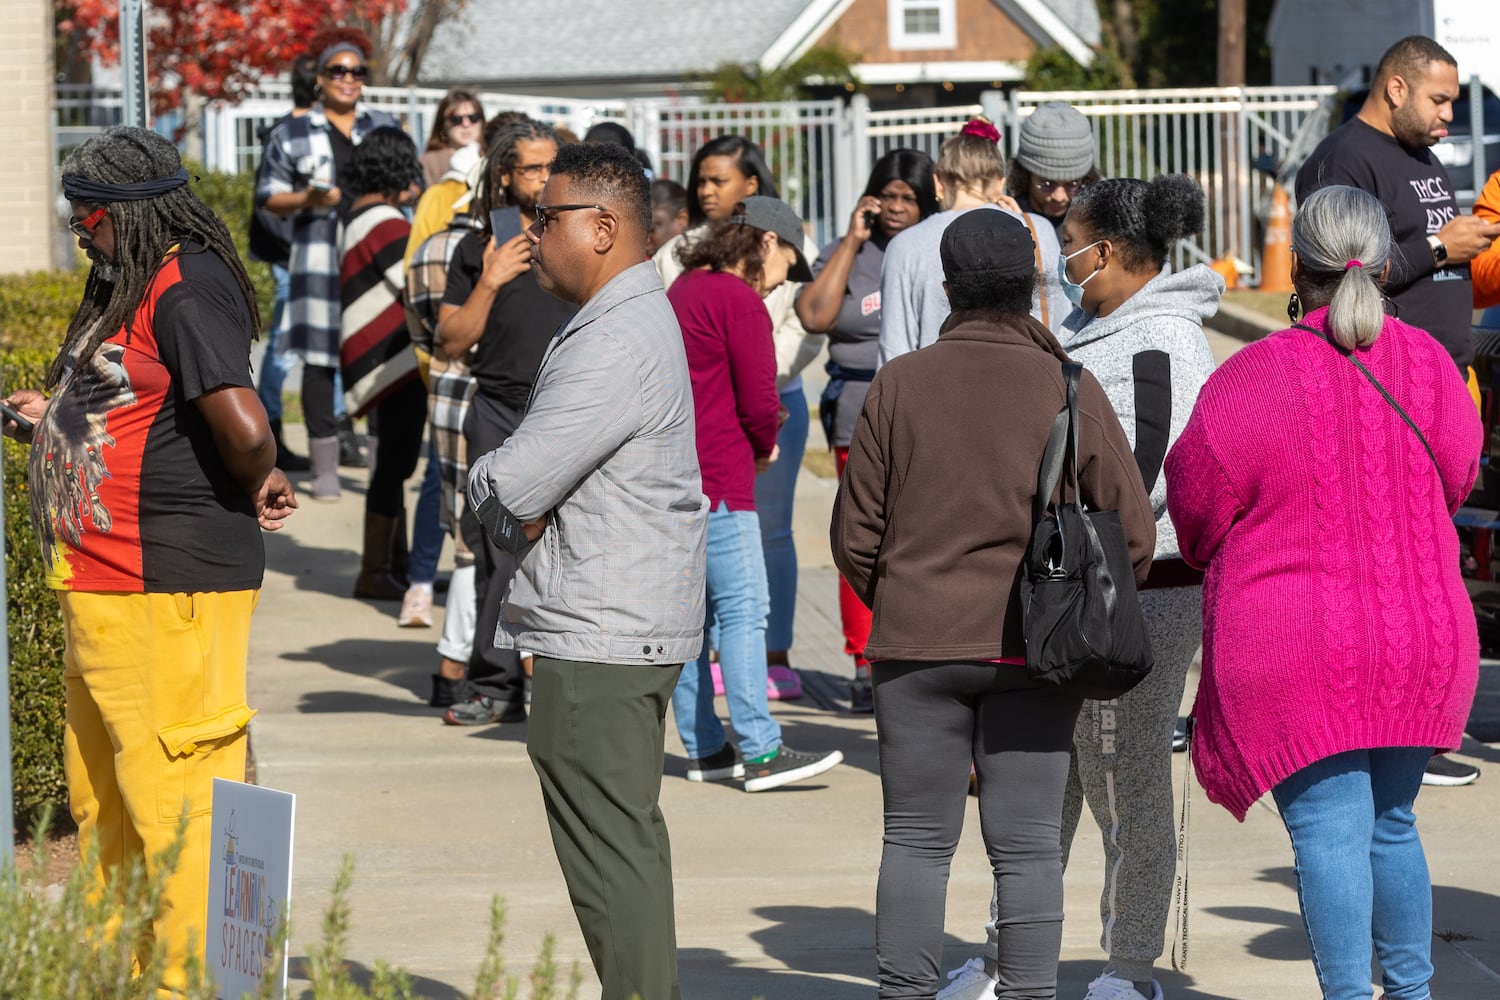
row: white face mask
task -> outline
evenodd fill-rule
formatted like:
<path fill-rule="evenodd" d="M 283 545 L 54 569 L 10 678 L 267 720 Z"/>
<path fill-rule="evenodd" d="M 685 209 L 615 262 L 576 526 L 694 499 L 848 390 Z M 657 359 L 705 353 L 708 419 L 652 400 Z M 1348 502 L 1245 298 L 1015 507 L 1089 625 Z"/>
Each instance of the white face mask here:
<path fill-rule="evenodd" d="M 1103 240 L 1097 240 L 1092 243 L 1069 254 L 1060 256 L 1057 270 L 1059 281 L 1067 298 L 1076 306 L 1081 305 L 1084 293 L 1084 286 L 1101 271 L 1095 270 L 1081 282 L 1073 282 L 1067 275 L 1066 264 L 1072 258 L 1098 245 Z"/>

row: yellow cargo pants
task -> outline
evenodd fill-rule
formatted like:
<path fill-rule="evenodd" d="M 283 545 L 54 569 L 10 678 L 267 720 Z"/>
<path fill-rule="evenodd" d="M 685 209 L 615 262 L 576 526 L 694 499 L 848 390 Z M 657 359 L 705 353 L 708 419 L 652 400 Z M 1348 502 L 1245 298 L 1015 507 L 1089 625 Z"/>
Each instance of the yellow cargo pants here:
<path fill-rule="evenodd" d="M 93 874 L 101 889 L 110 870 L 143 855 L 153 876 L 157 856 L 173 843 L 182 815 L 189 817 L 177 869 L 166 878 L 162 913 L 152 929 L 166 952 L 166 986 L 179 989 L 184 983 L 184 963 L 191 950 L 201 961 L 205 935 L 209 864 L 214 841 L 211 828 L 212 780 L 217 777 L 243 781 L 246 761 L 246 725 L 254 712 L 245 704 L 249 625 L 259 591 L 184 594 L 59 592 L 65 627 L 64 679 L 66 696 L 64 759 L 71 813 L 80 830 L 80 845 L 97 842 L 99 867 Z M 149 940 L 136 957 L 143 964 L 151 953 Z"/>

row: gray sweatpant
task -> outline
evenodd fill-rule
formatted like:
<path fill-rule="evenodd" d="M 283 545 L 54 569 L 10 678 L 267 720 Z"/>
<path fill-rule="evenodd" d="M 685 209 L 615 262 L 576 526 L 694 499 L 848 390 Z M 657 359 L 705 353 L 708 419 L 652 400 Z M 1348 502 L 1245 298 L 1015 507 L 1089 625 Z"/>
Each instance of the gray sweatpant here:
<path fill-rule="evenodd" d="M 1171 740 L 1190 664 L 1201 642 L 1201 586 L 1141 591 L 1140 598 L 1156 663 L 1148 678 L 1123 697 L 1107 702 L 1085 701 L 1077 721 L 1062 815 L 1062 860 L 1066 864 L 1085 799 L 1100 829 L 1105 856 L 1105 880 L 1100 901 L 1101 947 L 1108 957 L 1107 967 L 1122 978 L 1142 982 L 1152 979 L 1152 970 L 1163 950 L 1176 864 Z M 992 900 L 985 958 L 992 972 L 998 951 L 995 929 L 997 908 Z"/>
<path fill-rule="evenodd" d="M 883 661 L 872 665 L 884 811 L 884 844 L 877 890 L 876 950 L 880 1000 L 932 1000 L 939 986 L 948 870 L 963 826 L 970 759 L 980 775 L 980 825 L 995 878 L 999 918 L 997 997 L 1013 1000 L 1050 1000 L 1055 997 L 1063 912 L 1059 814 L 1079 699 L 1031 688 L 1020 665 Z"/>

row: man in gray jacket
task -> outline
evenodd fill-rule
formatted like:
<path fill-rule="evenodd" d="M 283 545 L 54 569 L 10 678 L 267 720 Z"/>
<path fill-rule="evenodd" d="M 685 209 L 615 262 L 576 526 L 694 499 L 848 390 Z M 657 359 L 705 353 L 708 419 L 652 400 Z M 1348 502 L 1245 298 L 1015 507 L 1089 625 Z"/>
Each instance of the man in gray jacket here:
<path fill-rule="evenodd" d="M 575 143 L 560 150 L 528 231 L 540 287 L 580 308 L 549 345 L 522 421 L 503 446 L 476 460 L 470 474 L 468 498 L 491 540 L 521 558 L 493 641 L 504 647 L 522 647 L 535 653 L 528 751 L 541 783 L 554 845 L 605 1000 L 679 1000 L 670 847 L 659 801 L 665 714 L 683 662 L 697 656 L 703 642 L 707 506 L 697 462 L 691 385 L 680 329 L 645 249 L 651 211 L 648 184 L 638 163 L 622 147 Z"/>

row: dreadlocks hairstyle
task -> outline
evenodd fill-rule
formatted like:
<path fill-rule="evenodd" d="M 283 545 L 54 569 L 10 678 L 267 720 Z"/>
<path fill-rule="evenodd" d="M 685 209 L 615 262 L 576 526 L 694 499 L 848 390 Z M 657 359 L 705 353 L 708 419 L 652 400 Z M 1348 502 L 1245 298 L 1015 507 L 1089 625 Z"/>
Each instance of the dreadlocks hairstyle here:
<path fill-rule="evenodd" d="M 151 282 L 172 247 L 190 240 L 220 257 L 237 280 L 251 317 L 253 337 L 258 338 L 261 326 L 255 293 L 225 224 L 184 182 L 154 197 L 78 202 L 94 208 L 107 208 L 112 222 L 116 247 L 113 283 L 103 280 L 99 266 L 91 269 L 79 307 L 70 323 L 63 346 L 48 372 L 47 389 L 56 387 L 70 358 L 91 356 L 103 342 L 130 323 Z M 69 176 L 96 185 L 132 185 L 185 176 L 177 150 L 168 140 L 147 129 L 120 126 L 110 128 L 72 151 L 61 166 L 66 189 Z"/>
<path fill-rule="evenodd" d="M 493 235 L 491 214 L 494 209 L 506 207 L 509 203 L 509 194 L 499 183 L 500 175 L 513 173 L 519 162 L 519 144 L 524 141 L 546 140 L 562 146 L 553 128 L 545 123 L 528 117 L 523 117 L 500 128 L 488 148 L 483 188 L 473 202 L 486 240 Z"/>

